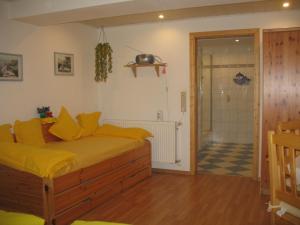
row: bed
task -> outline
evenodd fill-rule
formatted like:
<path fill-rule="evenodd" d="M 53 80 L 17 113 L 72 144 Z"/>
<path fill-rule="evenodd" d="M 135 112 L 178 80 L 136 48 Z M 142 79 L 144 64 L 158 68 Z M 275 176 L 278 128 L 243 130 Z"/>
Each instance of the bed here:
<path fill-rule="evenodd" d="M 285 122 L 279 123 L 276 134 L 274 131 L 269 131 L 268 135 L 269 143 L 269 161 L 270 183 L 270 189 L 271 199 L 269 208 L 272 214 L 272 224 L 287 224 L 300 225 L 300 137 L 299 135 L 300 121 L 291 121 L 289 122 Z"/>
<path fill-rule="evenodd" d="M 69 142 L 57 141 L 48 142 L 45 148 L 50 148 L 54 146 L 57 149 L 62 149 L 74 152 L 77 156 L 77 164 L 70 172 L 57 174 L 52 179 L 44 178 L 25 172 L 20 171 L 4 165 L 0 165 L 0 208 L 4 210 L 28 213 L 42 217 L 46 220 L 48 225 L 66 225 L 71 223 L 85 213 L 106 202 L 114 196 L 136 184 L 151 175 L 151 145 L 149 141 L 139 142 L 130 140 L 125 138 L 107 137 L 87 137 L 79 140 Z M 104 145 L 105 149 L 101 152 L 96 150 Z M 45 138 L 49 138 L 46 133 Z M 118 146 L 116 143 L 122 143 Z"/>

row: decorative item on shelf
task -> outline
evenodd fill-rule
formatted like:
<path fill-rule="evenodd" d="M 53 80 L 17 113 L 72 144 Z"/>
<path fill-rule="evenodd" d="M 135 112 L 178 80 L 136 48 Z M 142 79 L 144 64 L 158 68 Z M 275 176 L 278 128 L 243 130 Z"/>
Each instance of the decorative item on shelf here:
<path fill-rule="evenodd" d="M 162 67 L 163 68 L 162 73 L 165 74 L 166 72 L 166 68 L 167 64 L 162 62 L 162 59 L 158 56 L 156 56 L 152 54 L 140 54 L 136 56 L 135 61 L 136 62 L 130 62 L 126 65 L 123 67 L 127 67 L 131 68 L 133 73 L 136 78 L 137 76 L 137 67 L 154 67 L 155 70 L 158 78 L 160 75 L 160 67 Z"/>
<path fill-rule="evenodd" d="M 107 42 L 106 37 L 104 30 L 102 27 L 99 33 L 99 38 L 98 43 L 95 49 L 95 81 L 97 82 L 102 81 L 106 82 L 108 75 L 108 73 L 112 73 L 112 53 L 113 51 L 109 43 Z"/>
<path fill-rule="evenodd" d="M 135 59 L 137 65 L 138 64 L 153 64 L 155 61 L 155 56 L 151 54 L 140 54 L 138 55 L 137 55 Z"/>
<path fill-rule="evenodd" d="M 241 85 L 248 85 L 250 82 L 252 80 L 245 75 L 239 72 L 239 73 L 236 74 L 235 78 L 233 78 L 233 80 L 236 84 Z"/>
<path fill-rule="evenodd" d="M 140 54 L 136 56 L 135 60 L 135 64 L 140 64 L 138 65 L 144 64 L 142 65 L 149 64 L 155 64 L 153 63 L 161 64 L 163 63 L 161 58 L 158 56 L 151 54 Z"/>
<path fill-rule="evenodd" d="M 38 106 L 37 110 L 38 114 L 39 114 L 40 118 L 51 118 L 53 117 L 53 113 L 50 111 L 50 107 L 49 106 L 45 107 L 44 106 L 40 108 Z"/>

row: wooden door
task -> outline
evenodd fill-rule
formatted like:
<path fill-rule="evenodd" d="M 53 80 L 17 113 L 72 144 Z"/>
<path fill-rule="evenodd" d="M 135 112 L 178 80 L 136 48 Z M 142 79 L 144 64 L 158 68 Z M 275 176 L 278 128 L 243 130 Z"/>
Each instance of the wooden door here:
<path fill-rule="evenodd" d="M 264 80 L 263 87 L 264 91 L 263 104 L 263 119 L 262 154 L 262 189 L 268 189 L 268 180 L 267 149 L 268 145 L 267 140 L 267 134 L 268 130 L 275 130 L 276 126 L 279 121 L 285 121 L 297 119 L 300 119 L 300 32 L 299 28 L 294 30 L 278 31 L 268 31 L 264 32 L 263 40 Z"/>

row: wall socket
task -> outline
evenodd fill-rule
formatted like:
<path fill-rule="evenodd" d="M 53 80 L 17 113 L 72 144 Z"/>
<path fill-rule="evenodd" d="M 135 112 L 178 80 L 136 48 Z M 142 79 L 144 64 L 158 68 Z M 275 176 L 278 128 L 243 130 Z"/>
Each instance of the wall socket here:
<path fill-rule="evenodd" d="M 158 121 L 163 121 L 163 111 L 162 110 L 158 110 L 157 112 L 157 116 L 156 116 Z"/>

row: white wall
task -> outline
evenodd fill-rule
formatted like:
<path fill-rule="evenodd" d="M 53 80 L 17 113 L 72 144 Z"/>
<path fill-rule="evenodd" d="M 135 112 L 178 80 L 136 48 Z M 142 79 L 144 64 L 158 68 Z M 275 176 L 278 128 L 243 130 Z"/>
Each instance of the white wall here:
<path fill-rule="evenodd" d="M 106 84 L 100 85 L 98 89 L 101 98 L 98 100 L 104 103 L 100 106 L 106 118 L 121 119 L 156 120 L 156 112 L 163 109 L 165 120 L 178 120 L 182 119 L 183 124 L 179 131 L 179 155 L 181 160 L 181 164 L 171 165 L 161 165 L 162 168 L 185 170 L 189 170 L 189 147 L 190 137 L 189 108 L 186 114 L 182 116 L 180 109 L 180 91 L 187 91 L 189 95 L 189 32 L 209 31 L 250 28 L 279 28 L 300 26 L 300 11 L 283 11 L 281 12 L 263 13 L 190 19 L 186 20 L 145 24 L 131 25 L 119 27 L 114 27 L 107 29 L 107 36 L 112 45 L 114 52 L 113 58 L 114 62 L 113 73 Z M 126 47 L 128 45 L 147 53 L 151 53 L 161 56 L 164 61 L 168 63 L 167 74 L 157 78 L 154 72 L 151 68 L 138 68 L 138 77 L 134 78 L 130 69 L 122 67 L 133 59 L 137 53 Z M 164 89 L 168 83 L 168 92 Z M 187 102 L 189 106 L 189 98 Z"/>
<path fill-rule="evenodd" d="M 77 24 L 71 24 L 56 26 L 42 27 L 38 27 L 18 22 L 7 20 L 7 4 L 0 1 L 0 52 L 19 54 L 23 54 L 23 81 L 19 82 L 15 81 L 0 81 L 0 123 L 12 122 L 16 119 L 26 119 L 37 116 L 36 111 L 36 107 L 44 105 L 49 105 L 55 113 L 58 113 L 61 105 L 65 105 L 73 114 L 83 111 L 92 111 L 97 109 L 97 85 L 94 81 L 94 48 L 97 42 L 97 30 L 88 26 Z M 53 60 L 55 51 L 60 52 L 73 53 L 75 58 L 75 76 L 55 76 Z"/>

